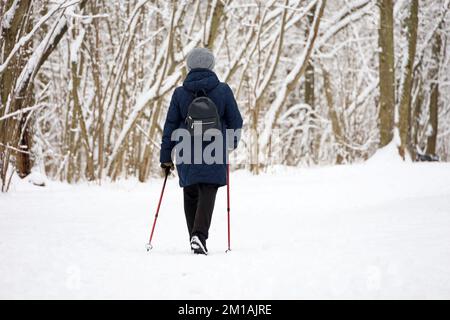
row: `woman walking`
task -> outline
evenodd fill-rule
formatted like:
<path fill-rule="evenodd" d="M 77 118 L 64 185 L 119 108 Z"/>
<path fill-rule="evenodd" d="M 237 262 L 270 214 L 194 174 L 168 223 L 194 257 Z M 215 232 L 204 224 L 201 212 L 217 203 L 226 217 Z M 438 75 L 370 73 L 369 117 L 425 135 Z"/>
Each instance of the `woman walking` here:
<path fill-rule="evenodd" d="M 223 138 L 226 154 L 212 163 L 203 156 L 205 149 L 216 140 L 212 139 L 202 139 L 200 161 L 181 161 L 177 158 L 177 169 L 179 177 L 179 184 L 183 188 L 184 202 L 184 207 L 191 248 L 195 254 L 208 254 L 206 243 L 209 235 L 209 230 L 215 202 L 216 194 L 219 187 L 226 185 L 226 162 L 228 149 L 232 149 L 237 147 L 238 140 L 235 134 L 231 144 L 225 140 L 227 131 L 232 130 L 237 131 L 242 128 L 242 118 L 232 91 L 226 83 L 220 82 L 213 70 L 215 63 L 215 59 L 211 51 L 205 48 L 195 48 L 187 56 L 186 64 L 189 71 L 181 87 L 176 88 L 172 96 L 165 123 L 163 132 L 160 157 L 161 166 L 164 170 L 175 169 L 171 153 L 179 140 L 171 138 L 174 131 L 180 129 L 188 130 L 198 124 L 203 125 L 214 123 L 219 130 L 221 136 L 214 139 Z M 205 113 L 213 111 L 217 118 L 208 118 L 215 120 L 210 122 L 200 121 L 192 118 L 194 113 L 201 118 L 202 109 Z M 192 139 L 199 138 L 191 135 L 191 145 L 195 145 Z M 203 99 L 195 99 L 203 96 Z M 195 155 L 192 159 L 198 159 Z"/>

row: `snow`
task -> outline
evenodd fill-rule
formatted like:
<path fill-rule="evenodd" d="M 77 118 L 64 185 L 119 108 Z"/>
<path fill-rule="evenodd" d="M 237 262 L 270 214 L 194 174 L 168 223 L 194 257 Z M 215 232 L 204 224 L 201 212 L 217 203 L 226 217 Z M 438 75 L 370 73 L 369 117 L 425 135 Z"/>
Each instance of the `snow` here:
<path fill-rule="evenodd" d="M 345 6 L 333 16 L 327 24 L 327 25 L 323 27 L 323 33 L 317 42 L 316 46 L 316 50 L 320 49 L 331 41 L 329 40 L 346 26 L 353 22 L 358 20 L 372 10 L 373 10 L 371 1 L 365 0 L 357 0 L 348 5 Z M 363 10 L 354 10 L 358 8 L 363 8 Z M 369 4 L 366 8 L 363 7 Z"/>
<path fill-rule="evenodd" d="M 4 29 L 9 29 L 11 26 L 12 21 L 15 15 L 15 13 L 20 2 L 19 0 L 15 0 L 12 4 L 11 6 L 4 14 L 1 21 L 2 22 L 2 26 L 0 26 Z"/>
<path fill-rule="evenodd" d="M 85 34 L 85 29 L 81 28 L 80 29 L 79 33 L 71 44 L 70 53 L 70 61 L 73 63 L 77 63 L 78 61 L 78 52 L 80 48 L 84 38 Z"/>
<path fill-rule="evenodd" d="M 368 165 L 383 166 L 390 166 L 394 164 L 400 164 L 404 162 L 399 154 L 398 148 L 400 144 L 400 139 L 399 135 L 398 130 L 394 130 L 394 135 L 393 140 L 389 144 L 382 148 L 378 149 L 376 153 L 366 162 Z M 411 158 L 407 158 L 407 162 L 411 162 Z"/>
<path fill-rule="evenodd" d="M 31 56 L 22 70 L 17 80 L 15 88 L 15 92 L 20 92 L 28 82 L 33 73 L 37 72 L 37 68 L 39 67 L 39 63 L 48 46 L 54 43 L 57 36 L 63 32 L 67 22 L 65 18 L 60 18 L 55 22 L 51 28 L 52 32 L 46 34 L 44 38 L 37 46 L 33 51 Z"/>
<path fill-rule="evenodd" d="M 450 163 L 415 163 L 396 161 L 390 145 L 365 164 L 307 169 L 279 167 L 257 177 L 243 171 L 233 172 L 231 178 L 232 253 L 226 254 L 226 191 L 223 187 L 218 194 L 209 243 L 210 256 L 195 256 L 190 254 L 181 199 L 182 192 L 175 177 L 169 179 L 153 241 L 154 249 L 148 254 L 145 249 L 162 181 L 156 178 L 145 184 L 130 180 L 100 186 L 92 184 L 69 185 L 46 180 L 46 187 L 37 187 L 25 181 L 14 180 L 11 192 L 0 196 L 0 298 L 127 298 L 179 299 L 352 298 L 450 298 Z"/>
<path fill-rule="evenodd" d="M 275 124 L 276 124 L 281 109 L 290 90 L 289 88 L 297 82 L 300 75 L 304 72 L 305 64 L 311 53 L 316 37 L 316 32 L 320 25 L 319 13 L 323 10 L 325 3 L 321 1 L 315 10 L 314 20 L 311 27 L 304 50 L 302 52 L 297 62 L 285 77 L 279 89 L 278 89 L 276 97 L 266 112 L 264 118 L 265 127 L 260 136 L 259 140 L 259 144 L 261 147 L 261 159 L 264 159 L 268 149 L 271 133 Z"/>
<path fill-rule="evenodd" d="M 0 65 L 0 73 L 4 72 L 9 64 L 9 63 L 19 50 L 22 47 L 31 40 L 37 31 L 41 29 L 41 26 L 45 23 L 57 12 L 58 12 L 64 3 L 61 2 L 55 6 L 34 25 L 32 30 L 27 34 L 23 36 L 18 40 L 6 59 L 2 62 L 4 63 Z M 4 29 L 8 29 L 17 9 L 17 4 L 20 2 L 16 0 L 12 6 L 5 15 L 2 23 Z M 73 5 L 72 3 L 68 5 Z"/>
<path fill-rule="evenodd" d="M 109 171 L 109 169 L 118 154 L 123 142 L 127 136 L 136 120 L 141 113 L 143 109 L 147 106 L 148 102 L 155 98 L 159 97 L 170 90 L 177 82 L 181 76 L 181 70 L 176 70 L 172 75 L 168 76 L 161 87 L 155 86 L 144 92 L 137 98 L 137 102 L 132 108 L 128 118 L 119 135 L 114 146 L 113 151 L 109 158 L 109 163 L 106 171 Z"/>
<path fill-rule="evenodd" d="M 38 172 L 32 172 L 24 179 L 28 180 L 26 181 L 34 185 L 44 187 L 48 181 L 46 177 Z"/>

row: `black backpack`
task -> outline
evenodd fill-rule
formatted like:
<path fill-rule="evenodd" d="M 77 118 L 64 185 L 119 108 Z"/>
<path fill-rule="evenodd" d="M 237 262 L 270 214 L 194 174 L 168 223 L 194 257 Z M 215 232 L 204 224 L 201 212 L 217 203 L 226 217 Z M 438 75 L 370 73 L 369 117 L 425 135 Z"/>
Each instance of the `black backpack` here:
<path fill-rule="evenodd" d="M 204 90 L 194 93 L 194 100 L 189 104 L 188 109 L 187 116 L 185 120 L 187 129 L 192 136 L 199 135 L 197 136 L 204 135 L 208 129 L 216 129 L 221 131 L 221 124 L 220 117 L 218 113 L 218 109 L 215 103 L 209 98 Z"/>

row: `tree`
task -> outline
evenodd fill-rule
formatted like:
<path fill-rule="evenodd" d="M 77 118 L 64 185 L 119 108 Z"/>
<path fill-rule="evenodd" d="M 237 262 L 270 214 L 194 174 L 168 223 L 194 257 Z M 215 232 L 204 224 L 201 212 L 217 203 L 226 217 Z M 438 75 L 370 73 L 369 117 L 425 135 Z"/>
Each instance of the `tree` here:
<path fill-rule="evenodd" d="M 0 45 L 1 54 L 0 61 L 2 67 L 0 70 L 0 117 L 5 116 L 20 109 L 20 104 L 23 104 L 27 97 L 14 95 L 13 92 L 21 71 L 30 55 L 29 46 L 25 44 L 19 48 L 16 44 L 18 38 L 20 38 L 30 31 L 32 16 L 30 11 L 31 7 L 31 1 L 18 1 L 8 0 L 4 5 L 5 14 L 2 19 Z M 29 148 L 31 141 L 27 114 L 20 114 L 18 120 L 11 117 L 0 122 L 0 179 L 2 182 L 2 191 L 7 190 L 8 168 L 11 157 L 14 156 L 18 172 L 21 177 L 25 176 L 30 172 L 31 166 Z"/>
<path fill-rule="evenodd" d="M 161 174 L 158 161 L 161 132 L 171 94 L 186 76 L 185 57 L 192 48 L 202 46 L 210 48 L 216 56 L 215 70 L 220 80 L 229 83 L 245 120 L 240 148 L 231 155 L 237 166 L 249 169 L 256 175 L 274 164 L 299 165 L 349 163 L 365 160 L 393 139 L 393 132 L 399 133 L 399 146 L 413 154 L 416 146 L 419 152 L 439 153 L 442 160 L 450 157 L 450 68 L 448 14 L 450 0 L 423 2 L 416 1 L 370 0 L 307 1 L 293 0 L 244 1 L 201 0 L 179 1 L 149 0 L 105 1 L 68 0 L 54 1 L 3 0 L 0 4 L 0 22 L 2 30 L 0 64 L 0 176 L 4 186 L 14 170 L 24 177 L 33 166 L 51 178 L 72 182 L 88 180 L 100 183 L 106 179 L 135 177 L 142 181 Z"/>
<path fill-rule="evenodd" d="M 406 36 L 407 40 L 406 61 L 403 72 L 403 81 L 401 85 L 400 95 L 399 116 L 399 124 L 400 142 L 399 151 L 400 155 L 404 160 L 408 149 L 411 155 L 414 153 L 411 142 L 411 129 L 412 125 L 411 120 L 411 93 L 413 81 L 413 71 L 415 59 L 417 42 L 418 16 L 419 4 L 418 0 L 412 0 L 410 3 L 408 17 L 406 23 Z"/>
<path fill-rule="evenodd" d="M 5 143 L 1 142 L 0 148 L 2 189 L 6 189 L 6 176 L 10 159 L 10 153 L 14 150 L 16 157 L 16 166 L 19 176 L 24 177 L 30 173 L 31 169 L 30 151 L 31 139 L 29 125 L 30 120 L 29 115 L 31 110 L 26 108 L 36 109 L 31 107 L 34 93 L 33 82 L 41 67 L 48 59 L 68 30 L 67 20 L 62 13 L 75 2 L 68 6 L 63 2 L 57 4 L 34 25 L 33 20 L 33 7 L 30 1 L 26 1 L 9 1 L 7 5 L 8 10 L 2 21 L 2 41 L 1 45 L 3 54 L 1 60 L 0 71 L 2 91 L 2 112 L 0 116 L 3 115 L 0 127 L 1 136 L 5 139 Z M 31 53 L 30 42 L 41 26 L 59 13 L 59 16 L 43 39 Z M 85 5 L 87 0 L 83 0 L 78 3 L 81 10 Z M 20 116 L 18 122 L 11 114 Z"/>
<path fill-rule="evenodd" d="M 431 80 L 430 88 L 429 113 L 429 122 L 430 130 L 427 141 L 427 146 L 426 153 L 432 155 L 436 155 L 437 148 L 436 147 L 437 142 L 438 126 L 439 102 L 439 74 L 441 54 L 442 44 L 441 34 L 438 30 L 435 34 L 433 45 L 432 47 L 433 65 L 430 76 Z"/>
<path fill-rule="evenodd" d="M 379 107 L 380 148 L 381 147 L 385 146 L 391 142 L 393 137 L 395 101 L 395 67 L 394 44 L 394 34 L 393 30 L 394 26 L 393 13 L 393 0 L 378 0 L 378 4 L 380 12 L 379 28 L 378 29 L 379 55 L 379 86 L 380 90 Z"/>

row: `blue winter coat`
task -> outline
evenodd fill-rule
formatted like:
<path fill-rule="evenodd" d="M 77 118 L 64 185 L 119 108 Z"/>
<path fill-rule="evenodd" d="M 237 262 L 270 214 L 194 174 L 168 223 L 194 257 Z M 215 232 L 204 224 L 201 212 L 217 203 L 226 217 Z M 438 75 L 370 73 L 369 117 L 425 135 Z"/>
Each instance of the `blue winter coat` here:
<path fill-rule="evenodd" d="M 176 88 L 172 96 L 164 127 L 160 155 L 160 162 L 163 163 L 172 161 L 171 153 L 178 141 L 171 141 L 172 132 L 176 129 L 181 128 L 186 128 L 185 120 L 188 112 L 188 107 L 194 98 L 193 93 L 203 90 L 207 91 L 207 96 L 216 104 L 221 121 L 223 135 L 226 129 L 241 129 L 243 121 L 232 91 L 230 87 L 225 83 L 220 82 L 214 72 L 208 69 L 193 69 L 188 74 L 182 86 Z M 215 184 L 222 186 L 226 185 L 226 165 L 224 161 L 222 164 L 207 164 L 203 162 L 200 164 L 177 164 L 177 169 L 179 177 L 179 185 L 183 187 L 199 183 L 208 183 Z M 209 144 L 203 142 L 203 150 Z M 237 147 L 237 141 L 235 141 L 234 147 Z"/>

